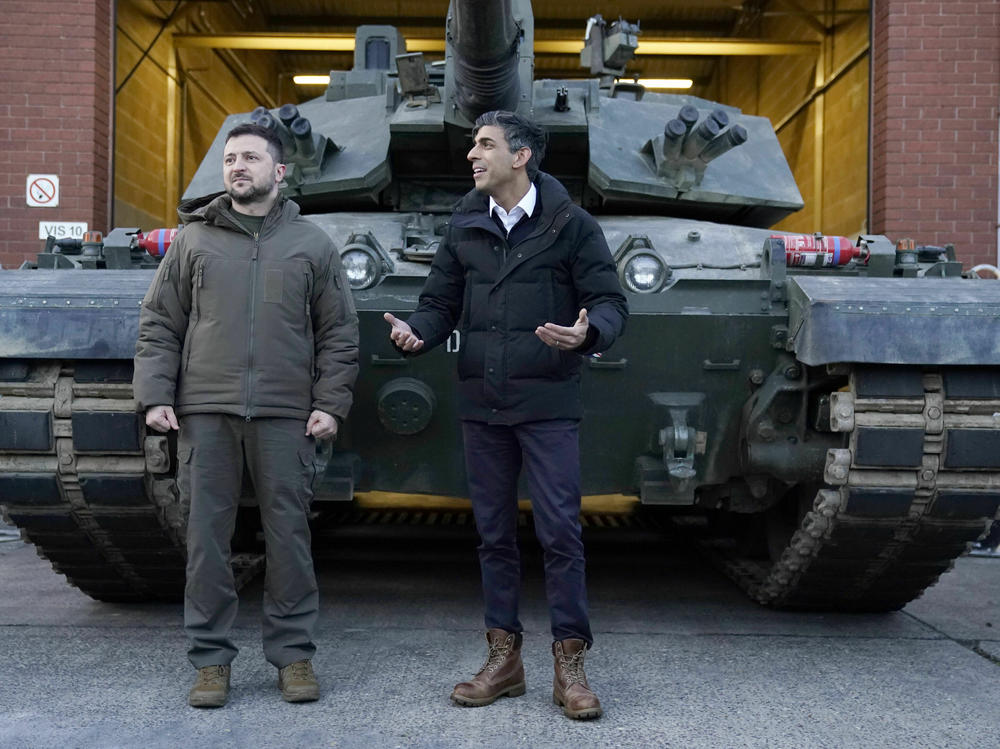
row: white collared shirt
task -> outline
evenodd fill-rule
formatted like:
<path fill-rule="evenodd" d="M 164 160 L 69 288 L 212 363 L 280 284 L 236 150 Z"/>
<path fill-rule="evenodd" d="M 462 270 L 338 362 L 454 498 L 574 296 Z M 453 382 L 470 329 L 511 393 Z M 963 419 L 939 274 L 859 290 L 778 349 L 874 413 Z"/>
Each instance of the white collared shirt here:
<path fill-rule="evenodd" d="M 490 196 L 489 201 L 489 210 L 491 215 L 495 212 L 500 219 L 507 233 L 514 227 L 523 216 L 531 216 L 535 208 L 537 192 L 535 185 L 532 183 L 526 193 L 517 204 L 509 213 Z"/>

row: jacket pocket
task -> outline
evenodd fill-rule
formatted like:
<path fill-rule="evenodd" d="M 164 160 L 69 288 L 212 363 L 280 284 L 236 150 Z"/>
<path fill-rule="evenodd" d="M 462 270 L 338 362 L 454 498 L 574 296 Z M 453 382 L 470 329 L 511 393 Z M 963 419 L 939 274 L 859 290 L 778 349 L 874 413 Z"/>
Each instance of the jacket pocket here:
<path fill-rule="evenodd" d="M 188 505 L 190 501 L 190 484 L 191 464 L 194 450 L 193 447 L 186 445 L 179 445 L 177 449 L 177 459 L 176 482 L 179 493 L 182 506 Z"/>
<path fill-rule="evenodd" d="M 334 284 L 340 293 L 342 298 L 345 312 L 345 318 L 357 315 L 357 313 L 352 291 L 346 276 L 346 272 L 342 270 L 338 271 L 332 269 Z"/>
<path fill-rule="evenodd" d="M 195 274 L 192 291 L 191 320 L 185 338 L 186 349 L 183 370 L 187 371 L 190 363 L 191 353 L 193 347 L 195 334 L 201 317 L 201 307 L 200 302 L 201 290 L 204 285 L 204 261 L 200 260 L 197 264 Z"/>
<path fill-rule="evenodd" d="M 307 509 L 313 497 L 318 480 L 318 475 L 316 457 L 316 443 L 312 443 L 307 447 L 300 448 L 298 452 L 299 459 L 302 465 L 306 481 L 306 485 L 309 489 L 306 501 L 306 509 Z"/>
<path fill-rule="evenodd" d="M 281 304 L 284 296 L 284 272 L 279 268 L 268 268 L 263 271 L 263 303 Z"/>
<path fill-rule="evenodd" d="M 161 272 L 158 272 L 155 278 L 153 286 L 148 294 L 149 306 L 153 307 L 159 310 L 163 307 L 161 299 L 164 285 L 169 281 L 170 277 L 171 264 L 164 262 L 161 266 Z"/>
<path fill-rule="evenodd" d="M 535 328 L 549 322 L 565 326 L 573 325 L 573 321 L 565 319 L 566 315 L 556 308 L 551 274 L 545 270 L 539 270 L 536 277 L 529 280 L 511 280 L 507 285 L 507 323 L 510 330 L 534 332 Z"/>

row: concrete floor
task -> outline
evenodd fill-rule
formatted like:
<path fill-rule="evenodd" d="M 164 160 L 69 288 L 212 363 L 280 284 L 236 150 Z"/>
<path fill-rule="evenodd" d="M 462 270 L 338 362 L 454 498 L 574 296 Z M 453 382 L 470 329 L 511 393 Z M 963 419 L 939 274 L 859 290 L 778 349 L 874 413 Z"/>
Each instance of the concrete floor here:
<path fill-rule="evenodd" d="M 523 610 L 528 694 L 479 709 L 454 707 L 447 698 L 452 686 L 477 670 L 484 656 L 475 539 L 468 530 L 390 528 L 326 532 L 316 545 L 323 608 L 315 663 L 325 692 L 318 703 L 289 706 L 278 697 L 274 669 L 264 661 L 259 647 L 260 579 L 246 588 L 234 638 L 243 649 L 234 664 L 232 701 L 223 710 L 195 711 L 184 702 L 194 672 L 186 661 L 179 604 L 112 605 L 95 602 L 69 586 L 20 541 L 0 541 L 0 747 L 434 747 L 832 747 L 996 747 L 1000 732 L 1000 558 L 963 558 L 940 583 L 900 612 L 883 615 L 844 615 L 777 612 L 758 607 L 690 550 L 656 533 L 593 533 L 587 537 L 592 618 L 596 641 L 587 661 L 588 674 L 607 711 L 601 720 L 581 723 L 565 719 L 551 701 L 551 661 L 539 555 L 527 551 Z"/>

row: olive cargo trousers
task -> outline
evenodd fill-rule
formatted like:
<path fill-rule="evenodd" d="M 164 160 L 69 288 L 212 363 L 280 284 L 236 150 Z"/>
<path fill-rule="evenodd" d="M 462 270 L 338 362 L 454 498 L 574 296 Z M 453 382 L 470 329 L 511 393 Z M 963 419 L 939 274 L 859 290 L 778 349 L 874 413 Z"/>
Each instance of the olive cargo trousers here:
<path fill-rule="evenodd" d="M 237 614 L 238 599 L 230 562 L 230 546 L 235 524 L 245 462 L 258 499 L 266 546 L 266 570 L 262 628 L 264 657 L 278 668 L 312 657 L 316 649 L 313 638 L 318 615 L 318 592 L 311 553 L 311 537 L 307 516 L 312 494 L 315 447 L 313 438 L 305 435 L 305 420 L 278 418 L 245 419 L 225 414 L 189 414 L 180 419 L 177 480 L 182 502 L 191 502 L 188 521 L 184 627 L 190 642 L 189 659 L 196 668 L 230 663 L 239 651 L 228 636 Z"/>

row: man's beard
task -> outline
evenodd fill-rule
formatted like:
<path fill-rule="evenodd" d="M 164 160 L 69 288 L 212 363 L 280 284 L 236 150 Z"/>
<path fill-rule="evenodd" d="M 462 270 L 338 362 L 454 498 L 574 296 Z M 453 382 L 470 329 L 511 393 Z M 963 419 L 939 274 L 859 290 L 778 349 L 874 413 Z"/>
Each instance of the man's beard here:
<path fill-rule="evenodd" d="M 252 182 L 250 187 L 240 194 L 237 194 L 236 189 L 231 186 L 226 190 L 235 205 L 250 205 L 260 202 L 269 195 L 274 185 L 273 181 L 269 184 L 257 184 Z"/>

